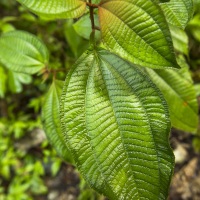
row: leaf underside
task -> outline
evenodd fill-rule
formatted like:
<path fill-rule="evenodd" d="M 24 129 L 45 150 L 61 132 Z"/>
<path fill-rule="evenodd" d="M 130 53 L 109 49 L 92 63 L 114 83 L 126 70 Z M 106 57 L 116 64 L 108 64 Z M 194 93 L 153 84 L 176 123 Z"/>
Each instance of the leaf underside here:
<path fill-rule="evenodd" d="M 0 62 L 4 65 L 9 69 L 18 72 L 24 73 L 33 74 L 39 71 L 47 65 L 49 58 L 49 54 L 47 49 L 45 45 L 35 36 L 29 33 L 28 33 L 21 31 L 14 31 L 6 33 L 5 33 L 1 35 L 0 40 Z"/>
<path fill-rule="evenodd" d="M 61 100 L 61 117 L 62 129 L 66 142 L 72 153 L 78 168 L 92 188 L 105 195 L 110 199 L 117 200 L 125 199 L 129 200 L 144 199 L 166 199 L 171 178 L 174 161 L 173 154 L 168 142 L 168 138 L 170 130 L 170 125 L 169 118 L 165 101 L 158 89 L 136 66 L 105 50 L 100 49 L 96 50 L 88 50 L 81 56 L 67 76 Z"/>
<path fill-rule="evenodd" d="M 78 0 L 54 0 L 48 1 L 50 0 L 18 0 L 19 2 L 30 10 L 34 13 L 44 18 L 50 19 L 75 18 L 81 16 L 84 12 L 86 7 L 86 3 L 84 1 Z"/>
<path fill-rule="evenodd" d="M 180 68 L 176 62 L 172 41 L 168 25 L 159 5 L 153 1 L 141 0 L 104 0 L 99 7 L 99 14 L 102 37 L 104 44 L 112 51 L 122 57 L 138 65 L 145 66 L 152 68 Z"/>
<path fill-rule="evenodd" d="M 59 116 L 60 112 L 59 113 L 60 98 L 62 90 L 64 83 L 63 81 L 54 80 L 47 94 L 46 94 L 44 103 L 42 109 L 42 116 L 45 132 L 49 140 L 52 145 L 56 150 L 61 157 L 66 161 L 72 161 L 71 155 L 69 150 L 65 142 L 64 141 L 63 135 L 61 131 L 60 118 Z"/>
<path fill-rule="evenodd" d="M 193 0 L 172 0 L 169 2 L 160 4 L 161 7 L 165 14 L 167 21 L 171 24 L 179 27 L 183 29 L 185 28 L 187 24 L 192 18 L 194 10 L 193 9 Z"/>

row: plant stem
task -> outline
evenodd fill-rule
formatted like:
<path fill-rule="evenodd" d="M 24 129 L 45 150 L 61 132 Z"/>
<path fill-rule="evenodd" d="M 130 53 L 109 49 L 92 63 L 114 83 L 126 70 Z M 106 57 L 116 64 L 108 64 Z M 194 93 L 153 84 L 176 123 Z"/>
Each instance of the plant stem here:
<path fill-rule="evenodd" d="M 92 29 L 92 31 L 95 31 L 95 27 L 94 16 L 94 7 L 90 6 L 89 5 L 90 17 Z M 90 1 L 91 3 L 91 0 Z"/>
<path fill-rule="evenodd" d="M 90 15 L 92 29 L 93 31 L 98 30 L 100 30 L 100 28 L 96 26 L 95 27 L 94 14 L 94 9 L 97 8 L 98 8 L 99 4 L 92 4 L 92 0 L 89 0 L 89 2 L 86 2 L 87 6 L 89 7 Z"/>
<path fill-rule="evenodd" d="M 88 2 L 86 3 L 89 8 L 90 16 L 92 31 L 90 36 L 90 40 L 95 46 L 95 30 L 100 30 L 100 28 L 96 26 L 95 27 L 94 13 L 94 9 L 99 7 L 98 6 L 97 4 L 92 4 L 92 0 L 88 0 Z"/>

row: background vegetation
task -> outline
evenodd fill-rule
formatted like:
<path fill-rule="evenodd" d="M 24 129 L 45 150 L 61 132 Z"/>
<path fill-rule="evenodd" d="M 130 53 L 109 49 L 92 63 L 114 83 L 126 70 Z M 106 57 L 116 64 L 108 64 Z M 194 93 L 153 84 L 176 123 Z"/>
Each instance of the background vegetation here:
<path fill-rule="evenodd" d="M 47 140 L 42 127 L 41 116 L 41 107 L 46 93 L 51 83 L 52 78 L 56 77 L 60 80 L 64 80 L 66 74 L 74 62 L 88 46 L 88 41 L 90 30 L 86 20 L 84 27 L 76 24 L 74 20 L 45 21 L 32 14 L 22 7 L 14 0 L 0 0 L 0 33 L 8 32 L 15 29 L 27 31 L 36 35 L 43 40 L 51 53 L 50 62 L 52 70 L 46 70 L 39 74 L 31 76 L 12 72 L 0 65 L 0 200 L 27 200 L 35 199 L 39 200 L 47 199 L 51 200 L 68 199 L 103 199 L 87 186 L 73 166 L 63 162 L 58 156 Z M 195 84 L 198 97 L 200 93 L 200 3 L 196 0 L 196 9 L 194 19 L 190 22 L 185 31 L 180 32 L 174 31 L 177 36 L 176 45 L 178 52 L 183 53 L 191 70 L 191 74 Z M 180 173 L 192 164 L 195 171 L 195 176 L 193 177 L 200 189 L 200 178 L 199 166 L 200 160 L 198 159 L 200 147 L 200 131 L 197 134 L 185 133 L 173 129 L 171 142 L 177 157 L 177 161 L 175 177 L 176 183 L 178 183 Z M 172 183 L 170 199 L 194 199 L 200 195 L 200 191 L 191 191 L 186 194 L 183 184 L 192 180 L 183 180 L 182 186 Z M 196 160 L 194 165 L 194 158 Z"/>

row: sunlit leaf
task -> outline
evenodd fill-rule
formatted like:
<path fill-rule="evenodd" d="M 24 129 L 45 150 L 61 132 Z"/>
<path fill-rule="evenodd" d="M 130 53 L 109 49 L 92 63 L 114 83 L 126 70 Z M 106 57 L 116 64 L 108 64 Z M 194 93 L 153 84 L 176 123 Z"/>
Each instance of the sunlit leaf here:
<path fill-rule="evenodd" d="M 189 43 L 189 39 L 185 31 L 177 27 L 171 26 L 170 29 L 173 41 L 174 47 L 177 51 L 182 53 L 186 55 L 188 55 L 189 47 L 188 49 Z"/>
<path fill-rule="evenodd" d="M 33 74 L 39 71 L 45 67 L 48 63 L 49 57 L 48 50 L 47 50 L 45 45 L 35 36 L 29 33 L 21 31 L 13 31 L 11 32 L 5 33 L 0 36 L 0 62 L 4 65 L 9 69 L 18 72 L 24 73 Z"/>
<path fill-rule="evenodd" d="M 166 102 L 158 89 L 136 66 L 105 50 L 97 49 L 99 50 L 88 50 L 81 56 L 69 73 L 66 80 L 61 100 L 61 121 L 63 134 L 65 135 L 67 143 L 72 153 L 78 168 L 91 187 L 102 193 L 111 200 L 118 200 L 125 199 L 129 200 L 142 199 L 156 200 L 166 199 L 173 169 L 174 158 L 169 143 L 168 138 L 170 130 L 170 125 Z"/>
<path fill-rule="evenodd" d="M 86 3 L 84 1 L 80 0 L 50 0 L 52 1 L 46 0 L 18 0 L 21 4 L 25 6 L 34 13 L 44 18 L 51 19 L 71 18 L 73 18 L 78 17 L 84 13 L 86 7 Z"/>
<path fill-rule="evenodd" d="M 171 24 L 180 27 L 184 29 L 189 21 L 192 19 L 194 8 L 193 4 L 193 0 L 170 0 L 170 2 L 165 3 L 161 3 L 160 5 L 165 14 L 167 21 Z"/>
<path fill-rule="evenodd" d="M 159 5 L 152 1 L 148 0 L 122 0 L 118 1 L 114 0 L 104 0 L 99 7 L 99 13 L 101 30 L 102 34 L 102 38 L 104 43 L 110 50 L 124 58 L 134 63 L 142 66 L 146 66 L 152 68 L 163 68 L 170 67 L 179 68 L 176 62 L 170 32 L 163 13 Z"/>

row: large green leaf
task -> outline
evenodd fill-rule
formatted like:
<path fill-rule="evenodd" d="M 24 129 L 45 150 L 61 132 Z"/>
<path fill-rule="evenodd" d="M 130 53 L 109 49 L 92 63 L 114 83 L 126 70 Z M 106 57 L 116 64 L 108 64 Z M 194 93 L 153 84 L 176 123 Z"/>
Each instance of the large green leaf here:
<path fill-rule="evenodd" d="M 99 50 L 88 50 L 81 56 L 69 73 L 66 80 L 61 100 L 61 116 L 62 130 L 71 151 L 76 162 L 77 166 L 91 187 L 104 194 L 111 200 L 118 200 L 125 199 L 130 200 L 145 199 L 154 200 L 166 199 L 173 169 L 174 159 L 168 140 L 170 129 L 170 125 L 166 102 L 160 92 L 156 87 L 136 66 L 105 50 L 97 49 Z"/>
<path fill-rule="evenodd" d="M 134 63 L 142 66 L 146 66 L 152 68 L 159 68 L 172 67 L 179 68 L 176 62 L 173 47 L 172 41 L 168 25 L 160 7 L 157 3 L 149 0 L 104 0 L 99 7 L 99 13 L 101 30 L 102 34 L 102 38 L 105 45 L 112 51 L 116 53 L 122 57 Z"/>
<path fill-rule="evenodd" d="M 48 63 L 49 57 L 48 50 L 47 50 L 45 45 L 35 36 L 29 33 L 21 31 L 13 31 L 1 35 L 0 40 L 0 62 L 4 65 L 9 69 L 17 72 L 33 74 L 39 71 L 45 67 Z"/>
<path fill-rule="evenodd" d="M 194 7 L 193 4 L 193 0 L 172 0 L 169 2 L 160 4 L 161 7 L 165 14 L 167 21 L 171 24 L 179 27 L 184 29 L 189 21 L 190 20 L 192 19 Z"/>
<path fill-rule="evenodd" d="M 195 133 L 197 131 L 198 123 L 198 107 L 195 89 L 191 80 L 189 72 L 187 68 L 182 69 L 178 71 L 172 70 L 155 70 L 147 69 L 148 72 L 150 76 L 154 82 L 160 89 L 163 93 L 168 103 L 169 107 L 171 121 L 173 126 L 179 129 L 186 131 Z M 185 63 L 182 60 L 183 64 L 180 63 L 181 66 Z"/>
<path fill-rule="evenodd" d="M 60 121 L 59 112 L 60 98 L 62 90 L 64 83 L 63 81 L 54 80 L 48 92 L 45 97 L 45 99 L 42 110 L 42 116 L 45 132 L 49 140 L 52 145 L 57 151 L 60 156 L 66 161 L 72 161 L 71 155 L 63 136 L 61 132 L 61 128 Z"/>
<path fill-rule="evenodd" d="M 21 4 L 25 6 L 34 13 L 44 18 L 51 19 L 73 18 L 74 18 L 78 17 L 84 13 L 86 7 L 86 3 L 84 1 L 80 0 L 18 0 Z"/>

